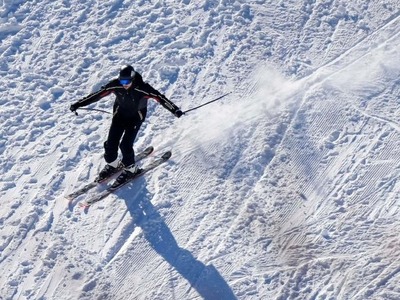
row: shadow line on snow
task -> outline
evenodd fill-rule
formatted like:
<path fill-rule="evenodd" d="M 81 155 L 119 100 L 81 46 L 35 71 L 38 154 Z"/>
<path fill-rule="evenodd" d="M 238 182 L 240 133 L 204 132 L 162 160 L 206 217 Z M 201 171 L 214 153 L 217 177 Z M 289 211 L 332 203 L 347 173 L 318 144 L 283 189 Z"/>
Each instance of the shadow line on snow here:
<path fill-rule="evenodd" d="M 149 245 L 184 278 L 190 283 L 191 287 L 186 293 L 190 292 L 193 287 L 204 300 L 229 300 L 237 299 L 228 284 L 213 265 L 206 265 L 197 259 L 187 250 L 179 247 L 170 229 L 151 202 L 150 194 L 146 187 L 146 183 L 144 179 L 140 179 L 140 182 L 136 182 L 132 187 L 138 189 L 132 198 L 132 191 L 119 194 L 124 201 L 131 216 L 134 224 L 142 229 L 144 238 L 148 241 Z"/>

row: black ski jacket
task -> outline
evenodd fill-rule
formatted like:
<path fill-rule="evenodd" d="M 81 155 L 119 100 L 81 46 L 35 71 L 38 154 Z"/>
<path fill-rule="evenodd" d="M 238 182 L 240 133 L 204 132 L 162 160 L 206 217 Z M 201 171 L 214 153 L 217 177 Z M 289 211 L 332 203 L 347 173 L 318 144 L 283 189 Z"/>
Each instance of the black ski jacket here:
<path fill-rule="evenodd" d="M 114 116 L 120 117 L 124 119 L 135 119 L 139 117 L 142 122 L 146 118 L 148 99 L 152 98 L 159 102 L 162 106 L 174 114 L 179 109 L 172 101 L 168 100 L 165 96 L 155 89 L 149 84 L 144 82 L 141 75 L 137 71 L 130 88 L 126 89 L 121 85 L 118 79 L 112 80 L 104 86 L 98 91 L 87 96 L 74 104 L 75 108 L 86 106 L 96 102 L 106 96 L 113 94 L 116 96 L 113 108 Z"/>

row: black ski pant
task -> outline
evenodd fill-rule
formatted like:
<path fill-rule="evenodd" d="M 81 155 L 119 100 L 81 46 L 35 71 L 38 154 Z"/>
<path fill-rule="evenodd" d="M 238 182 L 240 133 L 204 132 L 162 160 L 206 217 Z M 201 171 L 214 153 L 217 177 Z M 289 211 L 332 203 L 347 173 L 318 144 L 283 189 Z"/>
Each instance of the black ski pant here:
<path fill-rule="evenodd" d="M 136 119 L 131 120 L 122 118 L 115 115 L 112 120 L 107 140 L 104 144 L 105 153 L 104 154 L 105 161 L 108 163 L 115 161 L 118 157 L 118 146 L 121 150 L 122 154 L 122 162 L 125 166 L 129 166 L 135 163 L 135 156 L 133 146 L 135 139 L 140 128 L 142 123 L 141 119 Z"/>

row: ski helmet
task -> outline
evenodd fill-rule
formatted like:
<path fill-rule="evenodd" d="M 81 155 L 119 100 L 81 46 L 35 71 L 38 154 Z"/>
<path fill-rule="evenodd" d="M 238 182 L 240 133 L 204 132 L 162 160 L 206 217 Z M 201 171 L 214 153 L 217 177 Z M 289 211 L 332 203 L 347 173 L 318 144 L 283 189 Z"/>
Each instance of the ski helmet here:
<path fill-rule="evenodd" d="M 127 80 L 125 79 L 133 80 L 134 76 L 135 76 L 135 72 L 134 68 L 130 65 L 124 65 L 126 66 L 122 66 L 119 73 L 119 80 Z"/>

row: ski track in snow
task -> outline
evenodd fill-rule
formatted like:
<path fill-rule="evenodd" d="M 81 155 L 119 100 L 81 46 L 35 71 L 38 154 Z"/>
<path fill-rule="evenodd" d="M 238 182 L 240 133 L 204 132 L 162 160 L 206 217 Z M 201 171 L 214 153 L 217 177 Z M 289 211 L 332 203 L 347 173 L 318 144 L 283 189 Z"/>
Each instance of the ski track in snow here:
<path fill-rule="evenodd" d="M 271 1 L 184 1 L 85 1 L 46 1 L 38 3 L 3 1 L 0 8 L 0 62 L 1 86 L 0 169 L 3 175 L 0 184 L 1 211 L 0 220 L 0 299 L 355 299 L 400 299 L 399 195 L 400 160 L 398 107 L 400 75 L 400 3 L 396 0 L 374 1 L 294 1 L 275 3 Z M 143 162 L 150 161 L 167 149 L 174 151 L 171 161 L 83 212 L 77 204 L 84 196 L 68 205 L 63 196 L 94 177 L 102 165 L 102 146 L 109 123 L 108 115 L 85 112 L 76 117 L 68 112 L 68 105 L 98 88 L 126 62 L 132 63 L 146 79 L 185 110 L 230 91 L 233 95 L 178 119 L 151 102 L 148 119 L 136 142 L 137 150 L 153 144 L 157 151 Z M 110 110 L 112 99 L 103 99 L 95 107 Z"/>

